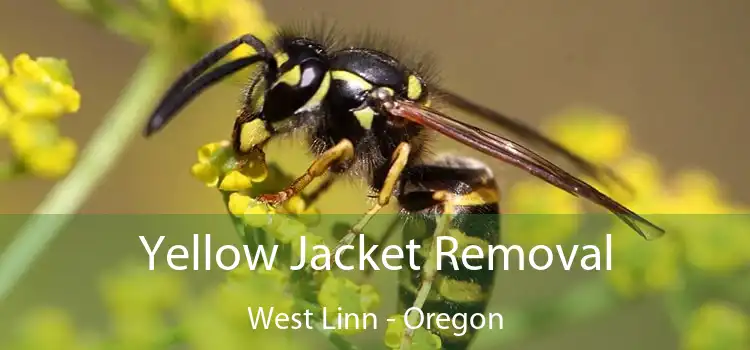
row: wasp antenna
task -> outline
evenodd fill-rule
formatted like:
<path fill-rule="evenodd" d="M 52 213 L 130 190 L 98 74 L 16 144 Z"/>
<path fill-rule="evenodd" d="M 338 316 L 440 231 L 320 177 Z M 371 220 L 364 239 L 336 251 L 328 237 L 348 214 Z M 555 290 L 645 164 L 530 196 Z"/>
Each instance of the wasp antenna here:
<path fill-rule="evenodd" d="M 148 137 L 162 128 L 170 121 L 179 110 L 204 90 L 229 75 L 249 65 L 259 61 L 264 61 L 267 66 L 267 75 L 274 77 L 278 69 L 276 61 L 263 42 L 255 36 L 247 34 L 226 43 L 206 54 L 193 65 L 183 72 L 178 79 L 174 81 L 152 113 L 144 130 L 144 136 Z M 213 65 L 225 57 L 233 50 L 243 44 L 247 45 L 255 50 L 256 54 L 235 60 L 222 65 L 205 75 L 200 76 Z"/>

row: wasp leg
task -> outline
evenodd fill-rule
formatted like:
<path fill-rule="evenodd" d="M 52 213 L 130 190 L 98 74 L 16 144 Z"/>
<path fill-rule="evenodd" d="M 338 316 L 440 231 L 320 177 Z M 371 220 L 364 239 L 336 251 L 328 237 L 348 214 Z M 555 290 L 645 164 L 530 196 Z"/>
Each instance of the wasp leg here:
<path fill-rule="evenodd" d="M 307 170 L 305 174 L 295 180 L 292 184 L 282 191 L 276 193 L 260 195 L 258 199 L 264 202 L 274 205 L 279 204 L 283 202 L 297 194 L 301 193 L 312 181 L 326 173 L 334 164 L 351 160 L 354 156 L 354 150 L 353 145 L 348 139 L 344 139 L 316 158 Z"/>
<path fill-rule="evenodd" d="M 428 251 L 429 252 L 425 262 L 422 267 L 420 286 L 416 292 L 412 307 L 422 309 L 430 293 L 437 274 L 437 244 L 438 238 L 446 235 L 448 231 L 452 217 L 455 212 L 454 207 L 450 199 L 452 196 L 448 193 L 442 191 L 434 193 L 433 199 L 443 202 L 443 212 L 437 223 L 433 238 Z M 402 338 L 400 349 L 405 350 L 410 348 L 414 332 L 413 328 L 407 327 Z M 419 314 L 410 314 L 409 324 L 413 324 L 418 321 Z"/>
<path fill-rule="evenodd" d="M 378 193 L 377 201 L 366 213 L 349 231 L 339 242 L 333 251 L 337 251 L 341 247 L 352 243 L 357 236 L 363 229 L 374 215 L 378 213 L 381 209 L 389 203 L 400 177 L 407 164 L 411 150 L 411 146 L 407 143 L 401 143 L 394 152 L 392 159 L 391 164 L 382 187 Z"/>
<path fill-rule="evenodd" d="M 331 174 L 329 173 L 320 185 L 313 190 L 308 194 L 303 194 L 303 199 L 305 200 L 305 204 L 309 207 L 314 205 L 314 203 L 322 197 L 341 176 L 337 174 Z"/>
<path fill-rule="evenodd" d="M 404 313 L 411 307 L 420 309 L 424 314 L 448 314 L 452 318 L 460 314 L 471 315 L 485 312 L 495 280 L 495 274 L 489 267 L 494 258 L 487 252 L 488 246 L 497 244 L 500 240 L 500 193 L 491 171 L 483 164 L 470 158 L 454 156 L 445 156 L 406 169 L 401 179 L 398 199 L 405 222 L 403 233 L 403 244 L 413 242 L 422 247 L 416 251 L 414 263 L 422 269 L 402 269 L 400 273 L 399 292 L 400 311 Z M 469 345 L 477 332 L 468 325 L 457 325 L 457 329 L 437 329 L 435 324 L 428 324 L 429 329 L 442 339 L 442 349 L 465 350 Z M 414 330 L 407 330 L 402 339 L 402 349 L 410 347 Z M 465 253 L 460 247 L 475 245 L 484 252 L 480 257 L 473 253 Z M 409 320 L 419 314 L 408 312 Z M 438 247 L 439 236 L 446 238 Z M 437 257 L 437 248 L 441 249 L 441 255 Z M 444 255 L 453 251 L 452 257 Z M 473 269 L 468 266 L 481 268 Z"/>

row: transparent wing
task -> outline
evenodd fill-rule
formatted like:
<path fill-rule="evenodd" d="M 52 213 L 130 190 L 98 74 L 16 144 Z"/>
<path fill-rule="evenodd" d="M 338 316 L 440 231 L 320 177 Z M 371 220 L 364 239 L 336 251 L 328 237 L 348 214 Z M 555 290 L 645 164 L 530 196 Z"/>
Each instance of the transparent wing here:
<path fill-rule="evenodd" d="M 434 130 L 446 136 L 502 161 L 513 165 L 553 185 L 574 195 L 585 198 L 609 210 L 642 236 L 649 240 L 657 238 L 663 235 L 665 231 L 580 179 L 572 175 L 538 154 L 513 141 L 454 119 L 441 112 L 407 100 L 393 100 L 382 104 L 382 108 L 394 116 L 400 117 Z"/>

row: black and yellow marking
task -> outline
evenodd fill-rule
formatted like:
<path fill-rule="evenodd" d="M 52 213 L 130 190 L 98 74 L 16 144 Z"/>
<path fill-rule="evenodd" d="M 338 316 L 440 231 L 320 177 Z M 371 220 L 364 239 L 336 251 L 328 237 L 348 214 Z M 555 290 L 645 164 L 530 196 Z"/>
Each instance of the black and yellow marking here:
<path fill-rule="evenodd" d="M 446 235 L 456 238 L 460 246 L 472 244 L 482 247 L 499 244 L 500 237 L 499 191 L 489 171 L 480 167 L 460 167 L 464 165 L 477 165 L 474 161 L 463 163 L 461 158 L 454 158 L 450 165 L 440 164 L 417 166 L 404 176 L 404 191 L 399 197 L 400 204 L 409 217 L 404 229 L 404 245 L 412 239 L 423 248 L 417 252 L 415 263 L 423 268 L 417 271 L 405 269 L 401 272 L 398 295 L 401 312 L 413 306 L 418 306 L 426 313 L 445 313 L 451 315 L 462 313 L 472 314 L 485 312 L 495 279 L 495 273 L 486 268 L 490 262 L 487 253 L 483 259 L 471 259 L 471 264 L 486 267 L 478 270 L 453 269 L 449 258 L 443 258 L 441 271 L 436 271 L 435 236 Z M 440 330 L 432 324 L 431 331 L 441 337 L 444 349 L 457 350 L 466 349 L 474 338 L 477 330 L 470 329 L 463 336 L 455 336 L 453 330 Z M 403 342 L 408 342 L 411 335 L 408 331 Z"/>

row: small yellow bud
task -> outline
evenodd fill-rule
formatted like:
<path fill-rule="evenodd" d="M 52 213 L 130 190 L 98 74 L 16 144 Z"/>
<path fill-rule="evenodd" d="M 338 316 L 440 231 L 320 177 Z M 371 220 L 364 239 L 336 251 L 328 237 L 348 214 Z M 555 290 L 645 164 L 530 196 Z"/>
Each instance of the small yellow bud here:
<path fill-rule="evenodd" d="M 219 174 L 218 169 L 208 163 L 195 163 L 191 168 L 191 174 L 199 180 L 205 183 L 208 187 L 213 187 L 217 185 Z"/>
<path fill-rule="evenodd" d="M 299 196 L 293 196 L 283 204 L 284 209 L 289 213 L 294 214 L 300 214 L 304 212 L 306 208 L 306 204 L 304 200 Z"/>
<path fill-rule="evenodd" d="M 54 119 L 65 113 L 69 113 L 76 112 L 80 106 L 80 96 L 78 92 L 69 87 L 64 86 L 56 82 L 45 82 L 36 80 L 26 77 L 14 75 L 7 79 L 4 85 L 4 89 L 5 95 L 9 103 L 20 113 L 26 115 Z"/>
<path fill-rule="evenodd" d="M 219 187 L 221 190 L 228 191 L 238 191 L 247 189 L 251 187 L 251 183 L 250 178 L 246 176 L 238 171 L 230 171 L 223 179 Z"/>
<path fill-rule="evenodd" d="M 307 232 L 307 227 L 301 222 L 294 218 L 283 215 L 280 215 L 275 218 L 273 230 L 274 237 L 283 243 L 289 243 L 293 241 L 299 240 L 299 238 Z"/>
<path fill-rule="evenodd" d="M 552 119 L 552 123 L 546 127 L 550 135 L 565 146 L 579 153 L 586 159 L 601 163 L 608 163 L 623 155 L 629 146 L 630 138 L 628 126 L 620 117 L 608 113 L 592 110 L 585 110 L 581 109 L 568 111 Z M 590 145 L 597 145 L 591 148 Z"/>
<path fill-rule="evenodd" d="M 251 204 L 252 200 L 249 196 L 243 195 L 239 193 L 232 193 L 229 197 L 228 204 L 228 208 L 231 213 L 236 216 L 240 216 L 244 214 Z"/>
<path fill-rule="evenodd" d="M 401 342 L 407 330 L 406 324 L 404 320 L 405 315 L 392 315 L 388 318 L 394 320 L 394 322 L 389 322 L 385 333 L 384 342 L 387 347 L 391 349 L 401 349 Z M 418 350 L 434 350 L 443 348 L 441 338 L 436 335 L 423 328 L 414 329 L 411 342 L 411 349 Z"/>
<path fill-rule="evenodd" d="M 69 138 L 61 138 L 57 144 L 51 147 L 42 147 L 27 155 L 24 159 L 26 166 L 30 171 L 38 176 L 46 178 L 56 178 L 65 175 L 72 168 L 77 152 L 77 146 L 73 140 Z"/>
<path fill-rule="evenodd" d="M 272 218 L 270 216 L 274 214 L 272 209 L 267 207 L 265 204 L 254 201 L 251 201 L 249 207 L 244 211 L 243 220 L 248 226 L 259 228 L 266 227 L 272 222 Z"/>
<path fill-rule="evenodd" d="M 33 120 L 26 118 L 14 120 L 10 123 L 9 134 L 10 143 L 15 153 L 23 157 L 28 154 L 41 147 L 50 147 L 55 145 L 58 141 L 60 137 L 58 127 L 50 121 L 44 120 Z"/>
<path fill-rule="evenodd" d="M 210 162 L 218 150 L 219 150 L 227 146 L 224 142 L 214 142 L 213 143 L 209 143 L 202 146 L 198 149 L 197 153 L 197 157 L 199 162 Z"/>
<path fill-rule="evenodd" d="M 341 312 L 361 315 L 365 313 L 370 312 L 379 306 L 380 302 L 380 297 L 375 291 L 374 287 L 366 285 L 360 286 L 348 279 L 334 276 L 329 276 L 322 284 L 318 297 L 319 304 L 327 309 L 331 319 L 338 320 L 335 316 L 340 308 Z M 356 333 L 364 329 L 348 328 L 343 327 L 346 325 L 337 325 L 336 333 L 351 334 Z"/>

